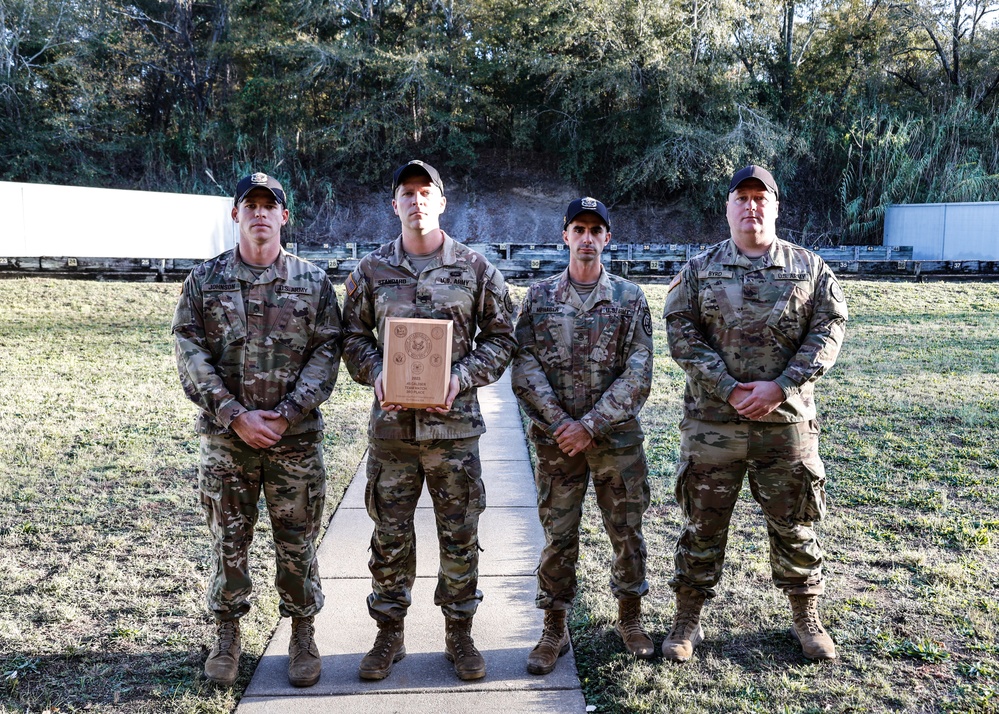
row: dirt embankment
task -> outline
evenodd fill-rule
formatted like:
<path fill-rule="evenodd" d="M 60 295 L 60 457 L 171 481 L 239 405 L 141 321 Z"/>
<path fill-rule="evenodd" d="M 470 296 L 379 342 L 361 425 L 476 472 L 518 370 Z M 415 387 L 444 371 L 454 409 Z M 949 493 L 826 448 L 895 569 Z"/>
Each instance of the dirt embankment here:
<path fill-rule="evenodd" d="M 452 236 L 464 243 L 555 243 L 561 241 L 562 218 L 566 207 L 571 200 L 588 194 L 585 189 L 551 177 L 540 179 L 526 170 L 495 174 L 489 182 L 481 175 L 476 179 L 451 182 L 444 175 L 447 203 L 440 225 Z M 314 216 L 298 221 L 289 237 L 303 245 L 315 245 L 389 240 L 399 233 L 399 222 L 392 209 L 390 192 L 357 188 L 336 196 L 336 202 L 322 206 Z M 702 222 L 680 200 L 671 204 L 609 205 L 613 238 L 616 243 L 712 243 L 728 236 L 723 216 Z"/>

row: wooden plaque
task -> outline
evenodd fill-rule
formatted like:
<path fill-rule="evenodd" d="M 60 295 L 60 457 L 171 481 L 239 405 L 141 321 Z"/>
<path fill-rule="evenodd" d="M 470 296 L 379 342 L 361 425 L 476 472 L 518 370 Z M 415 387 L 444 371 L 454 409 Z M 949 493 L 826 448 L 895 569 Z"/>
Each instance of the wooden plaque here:
<path fill-rule="evenodd" d="M 382 384 L 384 396 L 382 404 L 395 404 L 410 408 L 424 408 L 445 405 L 451 374 L 452 332 L 452 320 L 388 317 L 385 321 L 384 331 Z"/>

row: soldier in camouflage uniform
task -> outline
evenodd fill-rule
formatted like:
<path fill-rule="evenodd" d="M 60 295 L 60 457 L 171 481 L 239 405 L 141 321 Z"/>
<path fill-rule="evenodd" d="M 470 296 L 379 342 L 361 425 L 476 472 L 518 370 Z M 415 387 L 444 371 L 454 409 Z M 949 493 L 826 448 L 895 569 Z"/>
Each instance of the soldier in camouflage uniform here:
<path fill-rule="evenodd" d="M 173 323 L 179 373 L 186 395 L 202 409 L 195 428 L 201 436 L 199 487 L 213 545 L 212 576 L 206 600 L 217 625 L 217 641 L 205 664 L 205 675 L 212 681 L 229 686 L 236 680 L 240 650 L 239 618 L 249 611 L 251 587 L 248 552 L 258 514 L 257 503 L 262 488 L 273 528 L 281 616 L 293 618 L 289 651 L 289 681 L 296 686 L 310 686 L 320 679 L 321 660 L 314 642 L 314 617 L 323 606 L 315 543 L 320 528 L 326 489 L 321 447 L 323 422 L 318 407 L 329 397 L 336 380 L 341 349 L 341 317 L 334 289 L 323 270 L 281 250 L 280 229 L 288 220 L 285 195 L 279 182 L 259 172 L 239 181 L 232 216 L 240 228 L 239 246 L 196 267 L 185 281 Z"/>
<path fill-rule="evenodd" d="M 394 172 L 392 205 L 401 222 L 401 236 L 363 258 L 346 280 L 344 360 L 354 380 L 375 388 L 369 427 L 366 504 L 374 524 L 369 565 L 373 588 L 367 607 L 379 630 L 373 647 L 362 660 L 358 673 L 362 679 L 381 680 L 405 654 L 403 626 L 416 573 L 414 514 L 425 479 L 432 498 L 440 548 L 440 567 L 434 603 L 445 613 L 445 654 L 462 680 L 485 677 L 485 664 L 471 637 L 472 619 L 482 595 L 478 588 L 478 517 L 486 505 L 477 440 L 485 430 L 475 390 L 498 379 L 510 361 L 514 348 L 511 300 L 501 274 L 482 255 L 458 243 L 440 229 L 439 217 L 447 205 L 439 172 L 421 161 L 411 161 Z M 451 380 L 446 406 L 417 410 L 384 403 L 381 379 L 384 323 L 387 317 L 449 319 L 453 321 Z"/>
<path fill-rule="evenodd" d="M 610 587 L 620 606 L 617 630 L 630 654 L 645 658 L 654 655 L 654 645 L 640 624 L 640 603 L 648 588 L 642 518 L 651 501 L 639 413 L 649 394 L 653 363 L 651 314 L 640 286 L 603 270 L 599 259 L 611 236 L 608 212 L 600 201 L 587 197 L 571 201 L 564 217 L 563 239 L 570 251 L 568 270 L 531 286 L 519 315 L 516 332 L 519 348 L 512 367 L 513 388 L 522 407 L 531 420 L 530 437 L 536 448 L 536 480 L 539 514 L 546 538 L 538 570 L 537 607 L 546 610 L 541 640 L 528 657 L 528 671 L 547 675 L 570 646 L 565 616 L 575 597 L 580 522 L 587 483 L 592 478 L 595 494 L 613 550 Z"/>
<path fill-rule="evenodd" d="M 835 363 L 845 332 L 847 309 L 842 289 L 831 271 L 815 253 L 777 238 L 778 189 L 770 172 L 753 165 L 736 172 L 730 183 L 727 215 L 732 237 L 692 258 L 673 282 L 664 308 L 671 355 L 687 374 L 675 495 L 687 520 L 675 550 L 675 574 L 670 583 L 677 595 L 677 612 L 673 629 L 662 647 L 665 658 L 684 662 L 704 636 L 699 617 L 705 598 L 713 597 L 721 575 L 729 524 L 744 476 L 748 474 L 752 494 L 763 510 L 768 530 L 773 583 L 788 594 L 793 614 L 793 632 L 808 659 L 834 659 L 835 646 L 818 619 L 817 599 L 823 592 L 822 553 L 812 524 L 825 513 L 824 468 L 818 454 L 818 426 L 813 395 L 815 382 Z"/>

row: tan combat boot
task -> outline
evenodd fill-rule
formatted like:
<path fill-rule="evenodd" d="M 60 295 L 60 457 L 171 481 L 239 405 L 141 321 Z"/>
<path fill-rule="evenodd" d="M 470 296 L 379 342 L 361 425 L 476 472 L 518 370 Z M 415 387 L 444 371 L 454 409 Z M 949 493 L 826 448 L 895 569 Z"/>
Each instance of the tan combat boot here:
<path fill-rule="evenodd" d="M 240 629 L 238 620 L 222 620 L 216 622 L 217 642 L 210 652 L 204 667 L 204 673 L 207 679 L 221 686 L 232 686 L 237 678 L 239 661 L 241 653 Z"/>
<path fill-rule="evenodd" d="M 567 653 L 570 646 L 569 630 L 566 626 L 567 610 L 545 610 L 543 630 L 540 640 L 528 656 L 527 663 L 527 669 L 530 674 L 543 675 L 550 673 L 555 668 L 558 658 Z"/>
<path fill-rule="evenodd" d="M 446 629 L 445 638 L 445 655 L 448 660 L 453 663 L 456 675 L 463 680 L 472 680 L 483 678 L 486 673 L 486 666 L 483 658 L 475 646 L 471 636 L 472 618 L 462 619 L 445 618 Z"/>
<path fill-rule="evenodd" d="M 312 686 L 318 682 L 321 673 L 322 663 L 314 638 L 314 617 L 292 617 L 292 632 L 289 644 L 289 655 L 288 678 L 291 685 L 297 687 L 307 687 Z"/>
<path fill-rule="evenodd" d="M 676 614 L 674 624 L 668 636 L 662 645 L 662 653 L 664 658 L 671 661 L 684 662 L 690 660 L 695 646 L 704 640 L 704 634 L 700 622 L 701 610 L 706 596 L 698 591 L 682 588 L 676 592 Z"/>
<path fill-rule="evenodd" d="M 819 619 L 817 607 L 818 595 L 800 595 L 788 594 L 792 610 L 793 622 L 791 633 L 800 643 L 804 656 L 810 660 L 831 660 L 837 657 L 834 643 L 823 627 Z"/>
<path fill-rule="evenodd" d="M 648 634 L 642 627 L 640 620 L 641 614 L 641 597 L 623 597 L 618 599 L 619 617 L 615 629 L 620 636 L 628 652 L 633 656 L 646 659 L 653 657 L 655 650 L 654 644 Z"/>
<path fill-rule="evenodd" d="M 362 659 L 359 668 L 359 675 L 361 679 L 370 680 L 381 680 L 388 676 L 392 669 L 394 664 L 404 658 L 406 654 L 404 639 L 404 623 L 402 619 L 394 620 L 378 621 L 378 633 L 372 648 Z"/>

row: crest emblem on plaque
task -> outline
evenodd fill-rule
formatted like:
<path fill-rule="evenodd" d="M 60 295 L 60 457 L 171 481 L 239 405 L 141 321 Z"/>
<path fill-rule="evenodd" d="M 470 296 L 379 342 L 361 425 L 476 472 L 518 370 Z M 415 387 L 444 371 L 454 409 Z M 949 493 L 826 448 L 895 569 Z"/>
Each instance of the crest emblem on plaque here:
<path fill-rule="evenodd" d="M 431 352 L 433 344 L 431 338 L 423 332 L 414 332 L 406 338 L 405 345 L 406 352 L 411 359 L 418 360 L 425 359 Z"/>

